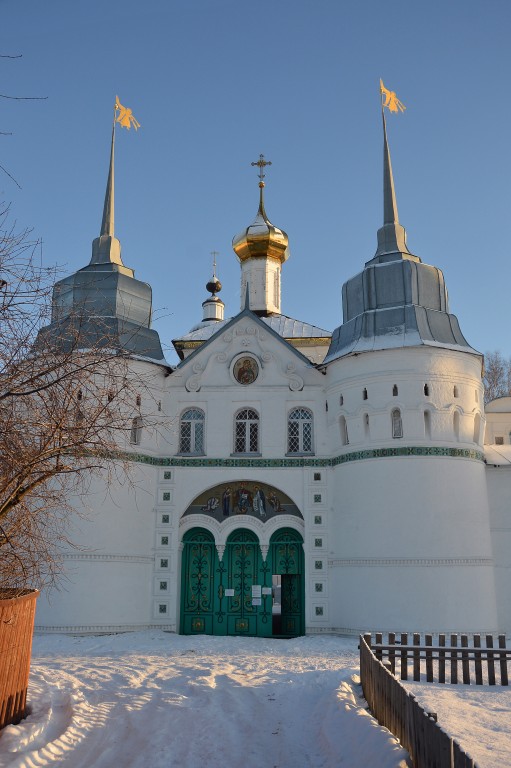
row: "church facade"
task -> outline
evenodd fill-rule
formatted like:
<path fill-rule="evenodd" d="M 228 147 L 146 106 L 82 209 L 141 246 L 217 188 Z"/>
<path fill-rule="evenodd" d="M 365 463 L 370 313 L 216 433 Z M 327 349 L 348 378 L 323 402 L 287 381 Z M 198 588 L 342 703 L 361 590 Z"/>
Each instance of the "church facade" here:
<path fill-rule="evenodd" d="M 113 148 L 100 237 L 94 241 L 91 264 L 55 286 L 52 325 L 64 323 L 74 305 L 90 302 L 88 333 L 94 336 L 94 315 L 111 330 L 132 355 L 132 370 L 150 378 L 151 393 L 127 427 L 125 451 L 131 456 L 132 482 L 91 488 L 86 519 L 78 516 L 69 535 L 79 546 L 65 553 L 67 576 L 61 591 L 40 599 L 35 626 L 46 631 L 103 632 L 155 627 L 186 633 L 291 637 L 313 632 L 355 633 L 361 631 L 493 632 L 511 630 L 510 580 L 511 522 L 511 398 L 492 402 L 484 413 L 483 357 L 467 343 L 450 309 L 442 271 L 409 252 L 398 214 L 388 143 L 384 124 L 384 218 L 375 255 L 343 287 L 343 324 L 332 333 L 281 314 L 281 273 L 289 254 L 287 234 L 271 223 L 264 208 L 264 157 L 259 157 L 260 199 L 255 220 L 232 241 L 241 267 L 240 312 L 226 320 L 217 275 L 208 282 L 202 322 L 173 341 L 180 363 L 172 367 L 165 362 L 157 333 L 150 327 L 151 290 L 123 265 L 113 227 Z M 161 428 L 148 427 L 160 418 Z"/>

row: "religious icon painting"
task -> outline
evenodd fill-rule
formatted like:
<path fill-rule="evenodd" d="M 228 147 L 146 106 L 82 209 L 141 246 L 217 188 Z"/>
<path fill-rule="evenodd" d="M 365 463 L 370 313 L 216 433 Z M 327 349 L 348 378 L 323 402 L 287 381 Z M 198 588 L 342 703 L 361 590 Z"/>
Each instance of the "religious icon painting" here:
<path fill-rule="evenodd" d="M 256 380 L 259 374 L 259 366 L 256 360 L 251 357 L 243 356 L 236 361 L 233 368 L 233 375 L 237 382 L 243 385 L 250 385 Z"/>

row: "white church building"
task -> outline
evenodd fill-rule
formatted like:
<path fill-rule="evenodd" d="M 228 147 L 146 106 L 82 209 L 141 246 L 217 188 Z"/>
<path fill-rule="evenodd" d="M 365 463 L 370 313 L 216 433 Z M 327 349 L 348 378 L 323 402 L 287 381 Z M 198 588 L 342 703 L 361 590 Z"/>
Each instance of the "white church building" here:
<path fill-rule="evenodd" d="M 107 488 L 97 482 L 87 500 L 94 513 L 76 520 L 70 537 L 80 546 L 65 553 L 67 577 L 60 591 L 39 599 L 35 628 L 47 631 L 102 632 L 159 627 L 175 632 L 286 637 L 319 632 L 354 633 L 365 630 L 451 632 L 511 632 L 511 398 L 496 400 L 484 409 L 483 356 L 468 344 L 450 310 L 442 271 L 409 252 L 398 215 L 388 143 L 384 126 L 384 221 L 378 232 L 376 253 L 343 286 L 343 323 L 332 333 L 281 314 L 281 275 L 289 254 L 287 234 L 269 221 L 264 205 L 264 157 L 259 157 L 260 197 L 256 219 L 232 240 L 241 269 L 239 314 L 225 320 L 217 275 L 208 283 L 202 321 L 172 341 L 181 362 L 173 367 L 164 360 L 158 335 L 151 327 L 151 289 L 123 264 L 113 225 L 113 146 L 100 236 L 94 240 L 91 263 L 55 286 L 52 325 L 65 322 L 76 307 L 88 303 L 91 334 L 97 316 L 133 355 L 132 368 L 150 377 L 153 396 L 142 402 L 127 429 L 127 449 L 132 460 L 133 482 Z M 144 426 L 162 416 L 161 430 Z"/>

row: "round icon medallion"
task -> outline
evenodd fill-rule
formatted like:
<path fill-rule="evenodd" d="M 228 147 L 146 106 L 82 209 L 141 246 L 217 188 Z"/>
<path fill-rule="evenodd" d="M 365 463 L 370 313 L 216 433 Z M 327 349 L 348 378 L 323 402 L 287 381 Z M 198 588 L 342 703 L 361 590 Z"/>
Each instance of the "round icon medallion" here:
<path fill-rule="evenodd" d="M 243 385 L 248 385 L 253 383 L 257 379 L 259 372 L 259 367 L 257 361 L 250 357 L 241 357 L 235 362 L 233 369 L 233 374 L 237 382 Z"/>

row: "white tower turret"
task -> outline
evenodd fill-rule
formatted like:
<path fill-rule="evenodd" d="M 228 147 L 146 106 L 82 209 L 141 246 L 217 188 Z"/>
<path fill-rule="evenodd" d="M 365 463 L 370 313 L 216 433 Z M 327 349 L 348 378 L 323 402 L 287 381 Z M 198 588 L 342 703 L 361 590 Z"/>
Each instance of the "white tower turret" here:
<path fill-rule="evenodd" d="M 336 405 L 329 409 L 331 449 L 340 458 L 335 470 L 333 547 L 330 589 L 335 596 L 331 624 L 351 630 L 477 632 L 498 630 L 484 459 L 482 452 L 483 418 L 482 356 L 465 341 L 455 316 L 449 313 L 448 298 L 442 272 L 409 253 L 404 229 L 399 222 L 386 128 L 384 120 L 384 225 L 378 232 L 378 249 L 363 271 L 343 285 L 343 324 L 335 330 L 327 357 L 328 402 Z"/>

